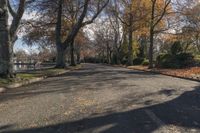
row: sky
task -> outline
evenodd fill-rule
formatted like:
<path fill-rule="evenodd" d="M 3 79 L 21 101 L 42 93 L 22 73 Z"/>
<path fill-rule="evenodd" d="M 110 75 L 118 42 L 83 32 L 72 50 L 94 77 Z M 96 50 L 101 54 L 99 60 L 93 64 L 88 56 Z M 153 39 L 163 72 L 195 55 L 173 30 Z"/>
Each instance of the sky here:
<path fill-rule="evenodd" d="M 26 33 L 22 33 L 18 34 L 18 38 L 20 38 L 15 42 L 14 47 L 14 51 L 23 50 L 27 52 L 28 53 L 30 53 L 31 50 L 35 50 L 33 51 L 38 52 L 38 47 L 35 46 L 31 47 L 30 47 L 23 42 L 21 38 L 22 38 L 22 36 Z M 25 12 L 22 18 L 22 19 L 29 20 L 27 19 L 32 19 L 35 15 L 35 13 L 34 12 L 30 13 Z M 16 5 L 18 4 L 18 0 L 10 0 L 11 3 Z M 9 17 L 9 24 L 11 24 L 12 20 L 11 14 Z"/>
<path fill-rule="evenodd" d="M 31 46 L 29 46 L 24 43 L 23 43 L 22 39 L 19 39 L 15 42 L 14 47 L 14 52 L 21 50 L 25 51 L 26 53 L 35 52 L 37 53 L 38 51 L 38 47 L 36 46 L 29 47 Z"/>
<path fill-rule="evenodd" d="M 14 46 L 14 51 L 21 50 L 27 51 L 27 52 L 31 50 L 33 50 L 37 52 L 38 51 L 38 47 L 35 46 L 31 47 L 30 47 L 23 43 L 22 39 L 21 40 L 20 37 L 21 39 L 23 35 L 23 33 L 20 33 L 19 36 L 19 39 L 16 41 L 15 45 Z M 30 13 L 25 12 L 22 19 L 27 19 L 25 20 L 31 19 L 37 16 L 36 15 L 34 12 Z M 94 34 L 92 30 L 91 30 L 94 25 L 91 25 L 85 28 L 85 29 L 88 33 L 89 37 L 90 36 L 94 36 Z M 18 0 L 10 0 L 11 4 L 12 3 L 18 4 L 17 3 Z M 11 16 L 9 19 L 9 23 L 11 23 L 12 19 Z M 174 1 L 176 0 L 172 0 Z M 95 37 L 91 37 L 93 38 Z"/>

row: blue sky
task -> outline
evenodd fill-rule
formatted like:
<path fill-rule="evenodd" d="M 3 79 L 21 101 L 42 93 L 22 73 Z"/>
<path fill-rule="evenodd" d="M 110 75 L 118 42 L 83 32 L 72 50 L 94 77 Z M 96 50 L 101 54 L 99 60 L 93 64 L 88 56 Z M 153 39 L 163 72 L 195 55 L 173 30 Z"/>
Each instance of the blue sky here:
<path fill-rule="evenodd" d="M 37 46 L 33 46 L 31 47 L 23 43 L 21 39 L 18 39 L 15 43 L 14 47 L 14 51 L 23 50 L 27 52 L 31 51 L 32 50 L 36 52 L 38 52 L 38 47 Z"/>
<path fill-rule="evenodd" d="M 24 36 L 22 35 L 24 34 L 17 36 L 20 38 L 16 41 L 14 47 L 14 51 L 23 50 L 27 52 L 33 50 L 37 52 L 38 52 L 38 47 L 34 46 L 30 47 L 24 43 L 23 42 L 21 38 L 20 37 Z M 26 13 L 24 13 L 23 18 L 24 19 L 28 19 L 32 17 L 32 13 L 31 15 Z M 11 4 L 14 5 L 18 5 L 19 1 L 20 0 L 10 0 Z M 10 23 L 12 21 L 12 17 L 10 17 L 9 19 Z"/>
<path fill-rule="evenodd" d="M 14 50 L 21 49 L 28 49 L 28 47 L 25 43 L 24 45 L 21 40 L 17 40 L 15 43 L 14 48 Z"/>

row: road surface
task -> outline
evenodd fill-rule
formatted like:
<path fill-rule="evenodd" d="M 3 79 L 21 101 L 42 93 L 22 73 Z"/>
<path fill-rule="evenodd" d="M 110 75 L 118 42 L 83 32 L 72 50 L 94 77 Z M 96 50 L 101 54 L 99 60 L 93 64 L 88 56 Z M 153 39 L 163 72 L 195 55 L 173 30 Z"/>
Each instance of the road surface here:
<path fill-rule="evenodd" d="M 6 93 L 0 95 L 0 132 L 5 133 L 191 133 L 200 133 L 200 86 L 199 82 L 190 81 L 161 75 L 138 71 L 131 70 L 123 68 L 92 64 L 84 64 L 83 68 L 65 74 L 61 76 L 49 78 L 34 84 L 7 91 Z"/>

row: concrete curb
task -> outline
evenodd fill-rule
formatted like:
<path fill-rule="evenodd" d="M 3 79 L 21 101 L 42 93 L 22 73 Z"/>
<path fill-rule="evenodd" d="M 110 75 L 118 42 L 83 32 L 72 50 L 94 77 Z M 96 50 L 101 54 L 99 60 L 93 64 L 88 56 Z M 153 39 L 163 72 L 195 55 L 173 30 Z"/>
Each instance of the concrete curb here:
<path fill-rule="evenodd" d="M 26 85 L 40 81 L 46 78 L 44 77 L 39 77 L 41 78 L 36 78 L 28 80 L 23 81 L 19 83 L 14 83 L 6 86 L 5 88 L 10 89 L 16 88 Z"/>
<path fill-rule="evenodd" d="M 8 89 L 13 89 L 27 85 L 41 81 L 47 78 L 61 75 L 66 73 L 72 70 L 65 70 L 67 71 L 60 72 L 53 74 L 48 75 L 46 76 L 35 78 L 28 80 L 21 81 L 20 83 L 15 83 L 8 85 L 4 87 L 0 87 L 0 93 L 2 93 L 6 91 Z"/>
<path fill-rule="evenodd" d="M 200 79 L 191 78 L 187 77 L 183 77 L 174 75 L 167 74 L 153 70 L 147 70 L 135 68 L 129 68 L 128 66 L 122 65 L 117 65 L 105 64 L 99 63 L 102 65 L 111 66 L 112 67 L 116 67 L 125 68 L 130 70 L 134 70 L 146 72 L 157 74 L 158 74 L 171 77 L 176 78 L 188 80 L 193 81 L 200 82 Z"/>
<path fill-rule="evenodd" d="M 160 72 L 152 70 L 145 70 L 134 68 L 128 68 L 127 66 L 127 69 L 140 71 L 152 73 L 157 74 L 159 74 L 171 77 L 176 78 L 183 79 L 187 80 L 200 82 L 200 79 L 196 79 L 187 77 L 183 77 L 174 75 L 167 74 Z"/>
<path fill-rule="evenodd" d="M 191 78 L 187 77 L 183 77 L 174 75 L 166 74 L 158 71 L 152 70 L 147 70 L 135 68 L 129 68 L 126 66 L 119 66 L 121 65 L 117 66 L 111 65 L 109 64 L 105 64 L 108 66 L 116 67 L 127 68 L 127 69 L 140 71 L 147 72 L 151 73 L 158 74 L 171 77 L 176 78 L 188 80 L 193 81 L 200 82 L 200 79 Z"/>

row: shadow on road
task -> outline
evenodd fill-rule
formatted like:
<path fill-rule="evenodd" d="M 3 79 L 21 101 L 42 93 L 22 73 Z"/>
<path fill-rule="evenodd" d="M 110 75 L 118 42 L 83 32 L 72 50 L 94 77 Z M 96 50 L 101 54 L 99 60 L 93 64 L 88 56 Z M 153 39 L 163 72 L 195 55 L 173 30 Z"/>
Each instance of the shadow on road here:
<path fill-rule="evenodd" d="M 193 91 L 188 91 L 184 93 L 175 99 L 164 103 L 143 108 L 124 112 L 109 113 L 102 116 L 98 116 L 70 122 L 62 123 L 55 125 L 50 125 L 45 127 L 37 128 L 26 129 L 18 131 L 8 131 L 4 133 L 39 133 L 37 132 L 46 133 L 57 133 L 55 132 L 68 133 L 83 132 L 88 133 L 92 132 L 109 133 L 150 133 L 162 127 L 154 121 L 147 115 L 146 110 L 150 110 L 152 112 L 161 120 L 168 126 L 172 125 L 180 127 L 181 129 L 184 128 L 184 132 L 190 132 L 191 128 L 194 132 L 195 128 L 198 133 L 200 130 L 200 87 L 196 87 Z M 170 91 L 162 92 L 168 94 L 172 93 Z M 2 127 L 0 131 L 1 132 Z"/>
<path fill-rule="evenodd" d="M 134 77 L 130 77 L 134 80 L 134 79 L 138 79 L 153 78 L 151 77 L 158 75 L 156 74 L 139 71 L 134 71 L 126 69 L 121 70 L 121 67 L 118 71 L 118 69 L 111 71 L 111 69 L 106 69 L 104 65 L 100 65 L 97 67 L 87 68 L 87 66 L 82 68 L 77 71 L 68 72 L 68 73 L 58 76 L 53 77 L 50 79 L 44 80 L 40 82 L 34 83 L 25 87 L 23 87 L 15 89 L 7 90 L 9 91 L 4 94 L 0 94 L 0 103 L 8 100 L 15 99 L 20 99 L 28 97 L 32 97 L 43 94 L 58 93 L 65 93 L 69 92 L 69 88 L 73 86 L 74 87 L 81 86 L 81 88 L 87 88 L 92 89 L 88 86 L 91 86 L 91 83 L 98 85 L 96 86 L 101 86 L 105 85 L 105 83 L 109 84 L 110 83 L 119 88 L 127 87 L 128 85 L 119 84 L 119 81 L 124 80 L 130 78 L 129 76 L 134 75 Z"/>

